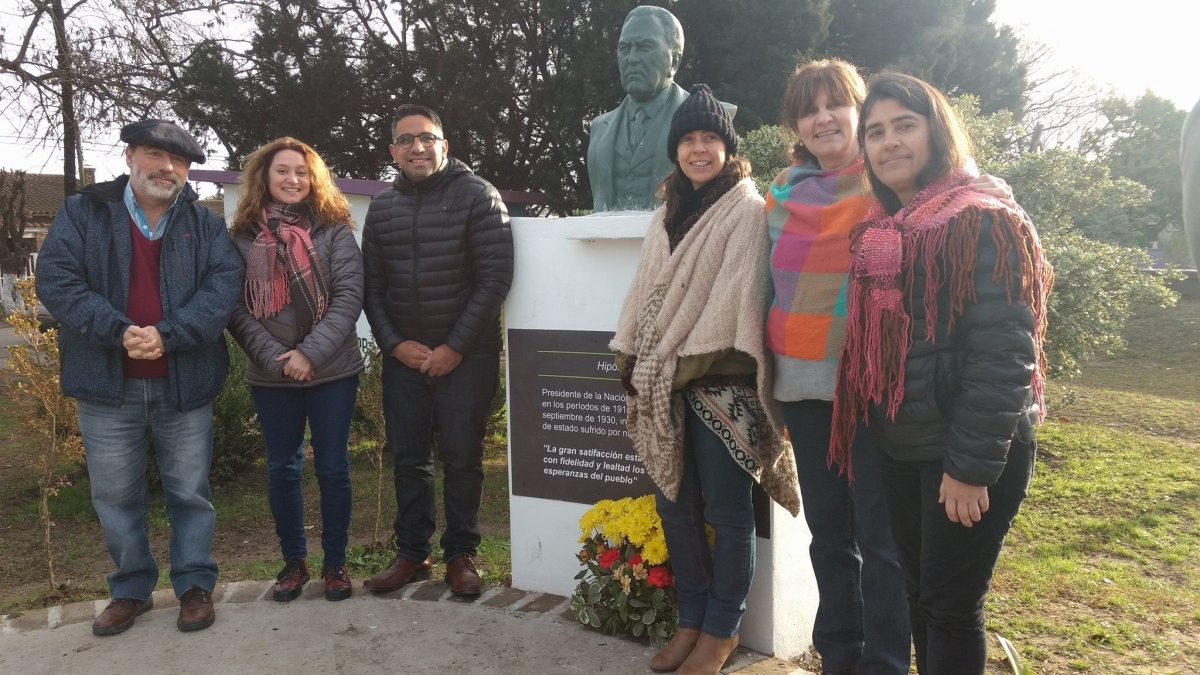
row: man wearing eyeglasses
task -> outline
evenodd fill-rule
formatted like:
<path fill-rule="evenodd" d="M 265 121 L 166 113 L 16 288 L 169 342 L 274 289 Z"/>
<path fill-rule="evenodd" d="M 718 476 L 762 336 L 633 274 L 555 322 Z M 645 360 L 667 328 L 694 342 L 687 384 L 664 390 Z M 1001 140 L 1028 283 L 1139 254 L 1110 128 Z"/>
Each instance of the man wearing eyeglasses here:
<path fill-rule="evenodd" d="M 473 560 L 481 539 L 478 524 L 483 482 L 482 445 L 491 402 L 499 385 L 500 309 L 510 287 L 513 270 L 513 246 L 508 214 L 497 190 L 460 161 L 449 156 L 441 120 L 433 110 L 419 105 L 402 105 L 395 115 L 390 152 L 400 171 L 392 186 L 372 198 L 362 236 L 366 275 L 364 307 L 383 358 L 383 405 L 388 443 L 393 455 L 397 512 L 394 523 L 398 552 L 387 569 L 363 583 L 368 590 L 387 593 L 431 574 L 431 539 L 435 529 L 434 436 L 444 471 L 445 529 L 440 541 L 452 594 L 468 596 L 480 594 L 480 579 Z"/>

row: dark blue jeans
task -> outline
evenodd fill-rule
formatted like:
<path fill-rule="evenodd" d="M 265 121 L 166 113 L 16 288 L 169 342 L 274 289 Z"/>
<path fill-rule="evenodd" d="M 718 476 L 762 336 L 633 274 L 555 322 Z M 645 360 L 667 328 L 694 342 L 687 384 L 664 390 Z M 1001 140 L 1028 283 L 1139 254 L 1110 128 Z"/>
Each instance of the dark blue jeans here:
<path fill-rule="evenodd" d="M 416 562 L 424 561 L 432 552 L 430 541 L 436 528 L 434 468 L 434 435 L 436 431 L 438 455 L 443 465 L 443 496 L 446 524 L 440 543 L 446 561 L 461 555 L 475 556 L 481 539 L 478 523 L 484 475 L 482 462 L 483 442 L 490 405 L 499 385 L 499 354 L 467 355 L 453 371 L 441 377 L 429 377 L 389 356 L 383 358 L 383 404 L 388 442 L 393 455 L 397 512 L 394 524 L 399 557 Z"/>
<path fill-rule="evenodd" d="M 810 555 L 819 591 L 819 604 L 812 637 L 826 673 L 855 669 L 859 675 L 898 675 L 910 672 L 910 628 L 906 610 L 905 581 L 890 528 L 875 440 L 865 425 L 859 425 L 852 448 L 853 484 L 828 463 L 833 403 L 825 401 L 800 401 L 783 403 L 784 416 L 795 453 L 805 518 L 812 536 Z"/>
<path fill-rule="evenodd" d="M 942 461 L 910 462 L 896 460 L 880 452 L 892 525 L 907 580 L 912 631 L 918 670 L 922 675 L 984 675 L 987 651 L 983 609 L 990 582 L 1004 539 L 1026 495 L 1032 476 L 1036 441 L 1013 438 L 1006 466 L 996 484 L 988 488 L 990 508 L 970 529 L 948 519 L 944 505 L 937 503 L 943 474 Z"/>
<path fill-rule="evenodd" d="M 656 507 L 661 520 L 676 584 L 681 627 L 700 630 L 715 637 L 730 637 L 738 632 L 754 572 L 755 530 L 752 497 L 753 478 L 732 458 L 726 446 L 689 406 L 685 418 L 685 440 L 682 480 L 676 502 L 671 502 L 656 487 Z M 705 523 L 710 524 L 715 532 L 715 541 L 710 551 Z"/>
<path fill-rule="evenodd" d="M 254 386 L 250 388 L 266 444 L 268 476 L 268 499 L 285 560 L 307 556 L 302 481 L 302 470 L 305 460 L 304 437 L 306 422 L 311 432 L 315 468 L 321 495 L 322 543 L 325 566 L 344 565 L 351 516 L 352 498 L 348 452 L 349 428 L 357 393 L 358 376 L 305 387 L 268 387 Z"/>

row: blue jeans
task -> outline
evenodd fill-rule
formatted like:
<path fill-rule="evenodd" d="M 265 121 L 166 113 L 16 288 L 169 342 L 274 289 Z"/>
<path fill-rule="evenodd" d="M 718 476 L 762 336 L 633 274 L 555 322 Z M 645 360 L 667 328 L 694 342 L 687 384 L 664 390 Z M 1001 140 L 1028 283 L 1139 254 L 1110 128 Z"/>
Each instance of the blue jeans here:
<path fill-rule="evenodd" d="M 853 484 L 827 462 L 832 416 L 832 402 L 812 400 L 783 403 L 784 416 L 795 453 L 805 518 L 812 536 L 810 555 L 818 587 L 819 603 L 812 638 L 827 673 L 854 669 L 860 675 L 899 675 L 909 672 L 911 649 L 905 581 L 890 526 L 877 449 L 871 432 L 860 423 L 852 449 Z"/>
<path fill-rule="evenodd" d="M 988 488 L 989 510 L 970 529 L 948 519 L 944 505 L 938 502 L 943 472 L 942 460 L 902 462 L 880 452 L 880 461 L 886 475 L 885 488 L 892 525 L 906 575 L 914 648 L 918 670 L 922 675 L 984 675 L 987 653 L 984 613 L 985 600 L 1003 541 L 1026 495 L 1032 478 L 1036 440 L 1013 438 L 1004 470 L 996 483 Z"/>
<path fill-rule="evenodd" d="M 478 522 L 484 476 L 482 461 L 483 443 L 490 405 L 499 385 L 499 354 L 466 355 L 457 367 L 447 375 L 434 378 L 408 367 L 396 359 L 385 355 L 383 369 L 383 402 L 387 439 L 394 458 L 394 483 L 397 501 L 397 512 L 394 525 L 399 557 L 415 562 L 424 561 L 432 552 L 430 541 L 436 527 L 434 469 L 434 432 L 437 436 L 436 448 L 443 465 L 443 496 L 446 526 L 440 541 L 445 561 L 463 555 L 475 556 L 481 539 Z"/>
<path fill-rule="evenodd" d="M 153 436 L 171 531 L 170 545 L 171 581 L 177 597 L 195 586 L 211 592 L 219 575 L 217 565 L 210 555 L 216 513 L 210 501 L 209 473 L 212 455 L 213 418 L 211 404 L 181 414 L 171 403 L 167 393 L 169 379 L 124 379 L 123 405 L 118 408 L 78 401 L 79 425 L 85 450 L 93 504 L 100 519 L 107 549 L 118 569 L 107 576 L 112 598 L 148 599 L 158 582 L 158 568 L 149 547 L 148 535 L 146 469 L 148 438 Z"/>
<path fill-rule="evenodd" d="M 689 406 L 686 413 L 682 479 L 676 502 L 671 502 L 656 487 L 656 507 L 661 520 L 676 584 L 680 616 L 679 627 L 699 630 L 715 637 L 726 638 L 737 633 L 746 608 L 746 600 L 754 573 L 755 531 L 752 497 L 753 478 L 731 457 L 728 448 Z M 710 524 L 715 532 L 715 542 L 710 550 L 705 524 Z"/>
<path fill-rule="evenodd" d="M 302 471 L 305 460 L 304 437 L 306 422 L 311 431 L 315 469 L 321 494 L 322 544 L 325 566 L 344 565 L 351 514 L 352 493 L 348 453 L 349 428 L 357 393 L 358 376 L 347 378 L 306 387 L 270 387 L 254 386 L 250 388 L 266 445 L 268 476 L 268 498 L 284 560 L 307 556 L 307 543 L 304 526 Z"/>

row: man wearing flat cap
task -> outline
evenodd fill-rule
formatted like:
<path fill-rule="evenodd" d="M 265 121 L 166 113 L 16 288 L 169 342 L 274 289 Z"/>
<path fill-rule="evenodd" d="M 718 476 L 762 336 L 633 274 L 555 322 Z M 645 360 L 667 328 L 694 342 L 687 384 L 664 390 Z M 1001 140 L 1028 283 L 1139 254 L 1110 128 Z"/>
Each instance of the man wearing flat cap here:
<path fill-rule="evenodd" d="M 222 219 L 195 202 L 198 196 L 186 181 L 190 164 L 205 162 L 205 152 L 191 135 L 173 122 L 151 119 L 127 125 L 121 133 L 129 175 L 89 186 L 63 201 L 37 259 L 36 284 L 39 298 L 60 324 L 61 384 L 64 394 L 77 399 L 79 425 L 85 450 L 92 498 L 116 570 L 107 576 L 112 600 L 92 625 L 95 635 L 113 635 L 129 629 L 138 615 L 150 609 L 159 571 L 149 548 L 145 476 L 148 440 L 153 438 L 171 530 L 170 579 L 181 606 L 177 626 L 185 632 L 207 628 L 216 619 L 211 598 L 218 572 L 210 553 L 215 517 L 209 485 L 213 427 L 212 402 L 222 389 L 229 365 L 224 332 L 242 285 L 243 267 Z"/>

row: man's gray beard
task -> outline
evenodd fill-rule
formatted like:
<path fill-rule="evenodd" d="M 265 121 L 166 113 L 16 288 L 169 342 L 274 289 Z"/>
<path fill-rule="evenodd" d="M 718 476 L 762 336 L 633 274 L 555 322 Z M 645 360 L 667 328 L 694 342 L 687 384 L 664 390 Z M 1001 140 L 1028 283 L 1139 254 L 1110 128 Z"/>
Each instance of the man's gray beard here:
<path fill-rule="evenodd" d="M 133 171 L 131 178 L 138 189 L 147 196 L 154 199 L 166 202 L 173 202 L 183 189 L 183 182 L 169 188 L 162 187 L 150 179 L 148 175 L 138 171 Z"/>

